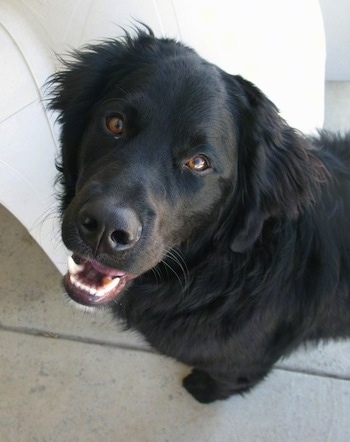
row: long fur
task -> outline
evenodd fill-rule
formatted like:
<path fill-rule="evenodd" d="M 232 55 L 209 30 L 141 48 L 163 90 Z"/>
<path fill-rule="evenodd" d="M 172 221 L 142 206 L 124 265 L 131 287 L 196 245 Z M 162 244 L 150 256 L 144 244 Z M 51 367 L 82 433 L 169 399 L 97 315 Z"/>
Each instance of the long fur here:
<path fill-rule="evenodd" d="M 140 331 L 156 349 L 194 367 L 193 372 L 184 379 L 184 385 L 197 400 L 205 403 L 247 391 L 264 378 L 276 361 L 308 340 L 349 337 L 350 333 L 350 134 L 342 137 L 322 131 L 317 137 L 307 137 L 292 128 L 280 117 L 276 108 L 259 89 L 239 76 L 230 75 L 201 59 L 192 49 L 172 40 L 156 38 L 151 31 L 139 31 L 134 39 L 128 35 L 122 40 L 109 40 L 75 53 L 62 70 L 51 79 L 52 95 L 50 107 L 59 113 L 61 128 L 61 156 L 58 167 L 62 190 L 63 234 L 66 245 L 74 252 L 115 268 L 125 267 L 145 269 L 126 288 L 112 306 L 118 316 L 124 318 L 128 326 Z M 108 201 L 114 198 L 116 204 L 130 205 L 141 219 L 146 209 L 155 213 L 149 222 L 150 246 L 146 237 L 144 247 L 129 253 L 93 253 L 74 228 L 80 208 L 89 197 L 106 198 L 103 191 L 97 195 L 91 183 L 107 189 L 107 182 L 119 190 L 108 190 Z M 95 108 L 111 99 L 126 100 L 137 92 L 141 115 L 134 134 L 122 142 L 117 159 L 113 149 L 103 150 L 104 140 L 92 131 Z M 189 146 L 201 146 L 210 140 L 210 152 L 215 151 L 214 172 L 200 177 L 183 172 L 181 179 L 169 156 Z M 156 244 L 158 240 L 163 243 L 159 259 L 148 269 L 146 261 L 158 252 Z M 197 129 L 213 131 L 198 143 Z M 162 113 L 170 116 L 157 130 Z M 152 82 L 157 74 L 159 93 Z M 188 121 L 193 120 L 197 126 L 195 132 Z"/>

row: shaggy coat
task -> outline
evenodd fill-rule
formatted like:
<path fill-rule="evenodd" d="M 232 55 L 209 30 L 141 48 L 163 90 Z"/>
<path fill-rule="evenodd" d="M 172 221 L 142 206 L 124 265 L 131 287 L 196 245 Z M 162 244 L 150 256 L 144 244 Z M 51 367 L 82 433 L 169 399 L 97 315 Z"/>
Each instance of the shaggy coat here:
<path fill-rule="evenodd" d="M 139 31 L 134 39 L 127 34 L 122 40 L 109 40 L 77 52 L 51 80 L 52 94 L 50 108 L 58 112 L 61 128 L 61 156 L 58 167 L 62 191 L 62 233 L 64 244 L 73 252 L 64 282 L 69 296 L 85 306 L 109 305 L 130 327 L 139 331 L 155 349 L 195 368 L 184 380 L 184 386 L 199 402 L 207 403 L 249 390 L 266 376 L 275 362 L 305 341 L 347 337 L 350 333 L 350 135 L 343 137 L 322 132 L 316 137 L 307 137 L 290 127 L 280 116 L 274 104 L 255 86 L 241 77 L 229 74 L 199 57 L 193 50 L 173 40 L 155 38 L 151 30 Z"/>

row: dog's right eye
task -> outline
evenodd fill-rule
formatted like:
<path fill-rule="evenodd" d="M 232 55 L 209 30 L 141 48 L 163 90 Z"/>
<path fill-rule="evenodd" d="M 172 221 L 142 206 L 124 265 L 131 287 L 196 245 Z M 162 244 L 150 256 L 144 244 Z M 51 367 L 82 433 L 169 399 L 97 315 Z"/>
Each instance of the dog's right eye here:
<path fill-rule="evenodd" d="M 113 116 L 111 117 L 107 117 L 106 120 L 106 126 L 109 132 L 111 132 L 114 136 L 119 137 L 123 135 L 124 131 L 124 121 L 122 117 L 120 116 Z"/>

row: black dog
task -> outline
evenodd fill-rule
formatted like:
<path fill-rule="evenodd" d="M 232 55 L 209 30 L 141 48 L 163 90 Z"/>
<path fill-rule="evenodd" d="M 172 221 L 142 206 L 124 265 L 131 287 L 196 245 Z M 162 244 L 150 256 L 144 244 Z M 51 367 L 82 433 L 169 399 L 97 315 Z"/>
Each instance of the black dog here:
<path fill-rule="evenodd" d="M 111 305 L 129 326 L 142 333 L 154 348 L 196 368 L 184 379 L 184 386 L 198 401 L 206 403 L 248 390 L 265 377 L 275 362 L 305 341 L 350 336 L 350 135 L 343 138 L 323 132 L 316 138 L 307 138 L 287 125 L 271 102 L 252 84 L 240 77 L 230 75 L 202 59 L 192 50 L 172 40 L 155 38 L 152 31 L 139 31 L 134 39 L 127 35 L 120 41 L 111 40 L 78 52 L 51 80 L 53 91 L 50 107 L 59 112 L 62 151 L 59 168 L 62 185 L 63 241 L 73 254 L 69 262 L 69 272 L 63 281 L 71 298 L 87 306 Z"/>

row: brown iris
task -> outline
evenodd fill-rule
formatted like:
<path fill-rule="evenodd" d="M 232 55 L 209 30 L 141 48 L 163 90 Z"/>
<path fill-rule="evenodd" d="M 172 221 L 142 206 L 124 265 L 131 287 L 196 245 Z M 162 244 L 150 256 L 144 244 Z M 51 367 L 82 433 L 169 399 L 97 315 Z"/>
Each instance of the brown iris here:
<path fill-rule="evenodd" d="M 210 167 L 208 161 L 206 157 L 202 155 L 197 155 L 193 157 L 186 163 L 187 167 L 193 171 L 202 172 L 206 170 Z"/>
<path fill-rule="evenodd" d="M 106 120 L 106 126 L 109 131 L 114 135 L 118 137 L 122 136 L 124 132 L 124 121 L 122 117 L 118 116 L 111 116 L 113 117 L 108 117 Z"/>

